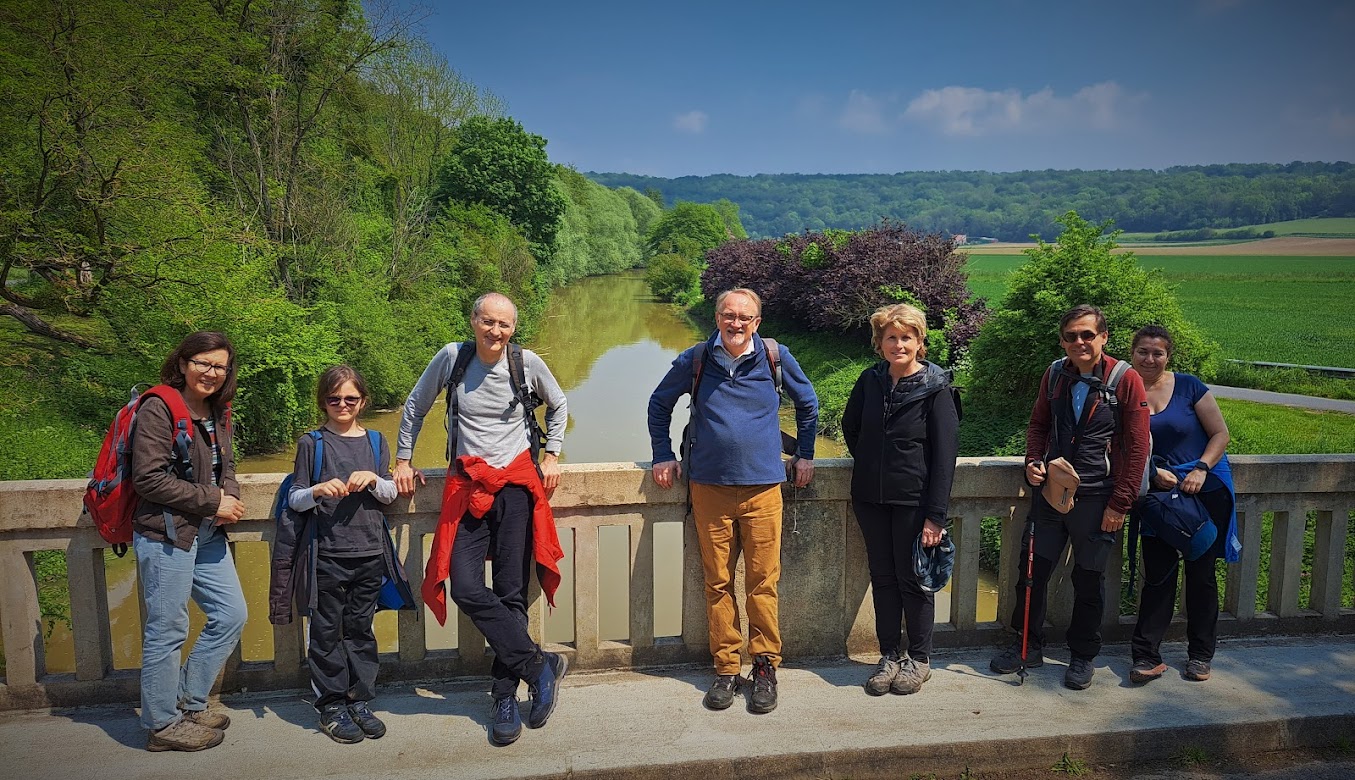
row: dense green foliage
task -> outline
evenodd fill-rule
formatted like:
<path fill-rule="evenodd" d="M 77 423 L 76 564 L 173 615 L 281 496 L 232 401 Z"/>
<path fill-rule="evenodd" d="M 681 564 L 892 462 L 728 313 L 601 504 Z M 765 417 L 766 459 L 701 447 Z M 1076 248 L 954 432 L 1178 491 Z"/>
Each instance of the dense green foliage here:
<path fill-rule="evenodd" d="M 1027 171 L 1004 173 L 945 171 L 886 174 L 782 174 L 689 176 L 671 179 L 616 173 L 589 173 L 606 186 L 631 186 L 641 191 L 656 190 L 669 201 L 713 202 L 724 197 L 741 205 L 743 222 L 753 237 L 773 237 L 810 230 L 865 228 L 887 217 L 924 231 L 1023 241 L 1031 234 L 1057 235 L 1056 218 L 1072 209 L 1094 222 L 1112 218 L 1123 229 L 1140 232 L 1230 228 L 1298 218 L 1355 216 L 1355 165 L 1348 163 L 1297 162 L 1285 165 L 1245 164 L 1173 167 L 1165 170 Z"/>
<path fill-rule="evenodd" d="M 700 282 L 702 265 L 676 253 L 667 253 L 656 256 L 649 261 L 646 271 L 646 281 L 652 294 L 661 300 L 668 301 L 684 307 L 690 307 L 701 301 Z"/>
<path fill-rule="evenodd" d="M 1 478 L 72 476 L 87 469 L 107 421 L 134 382 L 154 381 L 161 359 L 185 333 L 204 328 L 226 331 L 238 349 L 237 442 L 244 453 L 283 447 L 315 419 L 313 380 L 326 365 L 347 360 L 365 373 L 377 405 L 398 403 L 438 346 L 467 334 L 466 305 L 482 291 L 501 290 L 519 301 L 522 338 L 533 334 L 551 286 L 640 263 L 644 226 L 656 221 L 659 207 L 634 191 L 615 193 L 547 161 L 543 140 L 502 115 L 499 101 L 466 81 L 412 31 L 415 19 L 403 12 L 351 3 L 320 5 L 305 0 L 231 1 L 191 5 L 162 2 L 15 0 L 0 8 L 0 376 L 10 390 L 0 397 Z M 568 239 L 574 254 L 552 255 L 558 234 Z"/>
<path fill-rule="evenodd" d="M 1186 318 L 1159 272 L 1140 268 L 1132 253 L 1113 254 L 1115 234 L 1105 235 L 1106 224 L 1093 225 L 1071 211 L 1058 220 L 1065 227 L 1056 244 L 1042 242 L 1025 252 L 1028 260 L 1013 273 L 999 309 L 992 314 L 973 344 L 973 388 L 976 403 L 1006 405 L 1011 398 L 1030 399 L 1034 395 L 1050 362 L 1064 354 L 1058 338 L 1058 320 L 1071 306 L 1086 303 L 1102 308 L 1110 336 L 1105 352 L 1127 360 L 1133 332 L 1146 324 L 1159 324 L 1169 329 L 1177 346 L 1173 358 L 1174 369 L 1211 377 L 1214 348 Z"/>
<path fill-rule="evenodd" d="M 657 259 L 650 266 L 647 278 L 652 293 L 661 299 L 687 307 L 695 305 L 702 300 L 701 274 L 706 269 L 706 254 L 728 241 L 748 239 L 740 220 L 738 206 L 726 200 L 710 204 L 678 202 L 654 221 L 646 239 L 646 248 Z"/>
<path fill-rule="evenodd" d="M 526 131 L 520 124 L 508 117 L 495 118 L 476 116 L 468 119 L 460 127 L 453 147 L 441 164 L 432 198 L 435 207 L 453 201 L 483 205 L 503 215 L 533 243 L 539 255 L 548 256 L 552 253 L 560 220 L 566 209 L 566 200 L 557 187 L 554 169 L 545 153 L 546 139 Z"/>

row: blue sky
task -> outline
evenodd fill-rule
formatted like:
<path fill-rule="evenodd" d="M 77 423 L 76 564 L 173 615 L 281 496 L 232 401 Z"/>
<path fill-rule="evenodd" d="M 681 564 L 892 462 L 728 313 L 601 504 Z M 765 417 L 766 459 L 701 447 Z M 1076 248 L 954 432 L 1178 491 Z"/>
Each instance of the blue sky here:
<path fill-rule="evenodd" d="M 422 23 L 421 32 L 468 80 L 505 100 L 509 114 L 546 139 L 551 160 L 587 170 L 673 176 L 719 173 L 869 173 L 944 169 L 1159 168 L 1180 164 L 1355 160 L 1355 1 L 1192 0 L 1135 2 L 1002 0 L 934 2 L 623 2 L 482 0 L 438 3 Z"/>

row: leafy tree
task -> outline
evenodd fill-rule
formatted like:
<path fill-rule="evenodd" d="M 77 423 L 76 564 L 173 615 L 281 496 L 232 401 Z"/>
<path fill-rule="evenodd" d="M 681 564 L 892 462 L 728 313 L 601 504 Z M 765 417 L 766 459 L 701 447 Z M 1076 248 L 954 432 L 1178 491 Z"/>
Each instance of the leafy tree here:
<path fill-rule="evenodd" d="M 452 201 L 484 205 L 503 215 L 531 241 L 538 257 L 549 257 L 553 252 L 555 239 L 566 204 L 556 182 L 555 171 L 545 152 L 546 140 L 540 136 L 526 132 L 520 124 L 511 118 L 472 117 L 460 126 L 454 147 L 441 164 L 433 199 L 436 206 Z"/>
<path fill-rule="evenodd" d="M 717 247 L 734 236 L 727 219 L 728 208 L 725 213 L 713 205 L 682 201 L 675 204 L 673 208 L 663 213 L 650 231 L 646 243 L 648 251 L 653 255 L 666 254 L 678 254 L 693 262 L 699 262 L 706 252 Z M 734 225 L 738 225 L 737 212 L 731 216 Z M 738 230 L 743 232 L 740 224 Z"/>
<path fill-rule="evenodd" d="M 1014 272 L 1001 306 L 986 322 L 972 347 L 974 394 L 977 402 L 1027 412 L 1042 375 L 1051 362 L 1064 354 L 1058 342 L 1058 320 L 1071 306 L 1086 303 L 1100 307 L 1105 314 L 1109 335 L 1106 351 L 1113 356 L 1128 359 L 1133 332 L 1147 324 L 1161 324 L 1171 332 L 1177 348 L 1172 360 L 1174 369 L 1208 377 L 1212 375 L 1212 359 L 1217 346 L 1206 340 L 1197 328 L 1185 319 L 1172 291 L 1157 269 L 1147 270 L 1139 266 L 1132 253 L 1114 254 L 1116 232 L 1106 234 L 1110 222 L 1093 225 L 1072 211 L 1057 219 L 1064 229 L 1054 245 L 1040 240 L 1037 246 L 1024 251 L 1029 259 Z"/>
<path fill-rule="evenodd" d="M 615 190 L 626 202 L 632 212 L 640 242 L 640 250 L 647 255 L 647 250 L 645 246 L 645 239 L 649 234 L 654 224 L 662 214 L 662 208 L 656 205 L 652 200 L 629 187 L 622 187 Z"/>

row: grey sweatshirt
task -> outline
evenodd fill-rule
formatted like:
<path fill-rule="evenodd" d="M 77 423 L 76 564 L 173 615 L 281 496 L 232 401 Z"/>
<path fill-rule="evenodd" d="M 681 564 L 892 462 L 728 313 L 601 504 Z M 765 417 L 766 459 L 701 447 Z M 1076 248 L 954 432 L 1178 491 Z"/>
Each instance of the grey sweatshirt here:
<path fill-rule="evenodd" d="M 506 351 L 495 365 L 487 365 L 476 356 L 469 362 L 463 380 L 457 389 L 460 421 L 455 458 L 464 455 L 478 456 L 497 469 L 509 464 L 529 445 L 523 408 L 514 397 Z M 403 409 L 397 445 L 396 459 L 410 459 L 424 418 L 449 381 L 461 343 L 450 343 L 436 354 L 409 395 Z M 562 389 L 539 356 L 523 349 L 525 382 L 546 404 L 546 452 L 561 453 L 567 421 L 567 402 Z"/>

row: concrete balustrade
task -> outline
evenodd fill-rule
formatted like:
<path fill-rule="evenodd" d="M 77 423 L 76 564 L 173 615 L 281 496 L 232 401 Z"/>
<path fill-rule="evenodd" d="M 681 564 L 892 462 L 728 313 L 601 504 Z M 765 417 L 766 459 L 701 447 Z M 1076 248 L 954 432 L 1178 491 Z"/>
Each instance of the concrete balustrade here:
<path fill-rule="evenodd" d="M 83 480 L 0 482 L 0 626 L 6 663 L 0 709 L 73 705 L 138 699 L 138 671 L 114 669 L 103 542 L 81 509 Z M 561 589 L 573 588 L 574 642 L 552 647 L 571 654 L 574 669 L 608 669 L 709 662 L 704 600 L 697 547 L 691 525 L 684 525 L 681 635 L 655 637 L 655 527 L 684 521 L 684 491 L 658 489 L 639 464 L 569 464 L 553 501 L 560 533 L 573 539 L 573 577 Z M 1342 600 L 1342 585 L 1352 574 L 1345 550 L 1350 513 L 1355 510 L 1355 456 L 1235 456 L 1243 561 L 1228 568 L 1221 636 L 1355 632 L 1355 605 Z M 781 589 L 781 621 L 787 660 L 876 652 L 865 554 L 849 502 L 850 460 L 822 460 L 812 487 L 787 491 Z M 963 458 L 958 467 L 951 506 L 957 550 L 948 620 L 936 628 L 938 648 L 998 645 L 1005 626 L 977 619 L 981 519 L 1004 517 L 998 616 L 1010 614 L 1017 576 L 1014 546 L 1019 542 L 1027 501 L 1018 458 Z M 382 681 L 429 679 L 488 674 L 490 660 L 482 636 L 452 607 L 450 619 L 459 620 L 456 649 L 429 649 L 423 611 L 398 613 L 398 652 L 383 654 Z M 67 558 L 75 659 L 74 673 L 48 673 L 44 660 L 43 630 L 31 553 L 43 550 L 62 550 Z M 306 686 L 301 620 L 273 629 L 273 660 L 242 662 L 238 650 L 223 674 L 222 691 L 296 689 Z M 629 534 L 629 639 L 621 641 L 599 639 L 599 534 L 603 526 L 625 526 Z M 418 592 L 424 568 L 424 537 L 433 534 L 443 483 L 433 478 L 411 500 L 398 500 L 387 511 L 412 584 Z M 273 525 L 265 517 L 281 475 L 242 475 L 241 485 L 250 516 L 231 530 L 232 541 L 272 543 Z M 1134 623 L 1111 595 L 1104 624 L 1107 641 L 1126 641 Z M 1265 611 L 1256 610 L 1265 513 L 1273 513 Z M 1071 604 L 1065 587 L 1056 589 L 1049 612 L 1054 626 L 1065 625 Z M 542 635 L 547 605 L 534 585 L 530 622 L 534 637 Z M 1113 565 L 1107 594 L 1119 594 L 1119 564 Z M 1314 513 L 1312 550 L 1304 550 L 1309 513 Z M 1312 585 L 1306 604 L 1299 601 L 1304 577 Z M 266 604 L 250 603 L 252 614 L 266 615 Z M 1054 577 L 1066 581 L 1066 562 Z"/>

